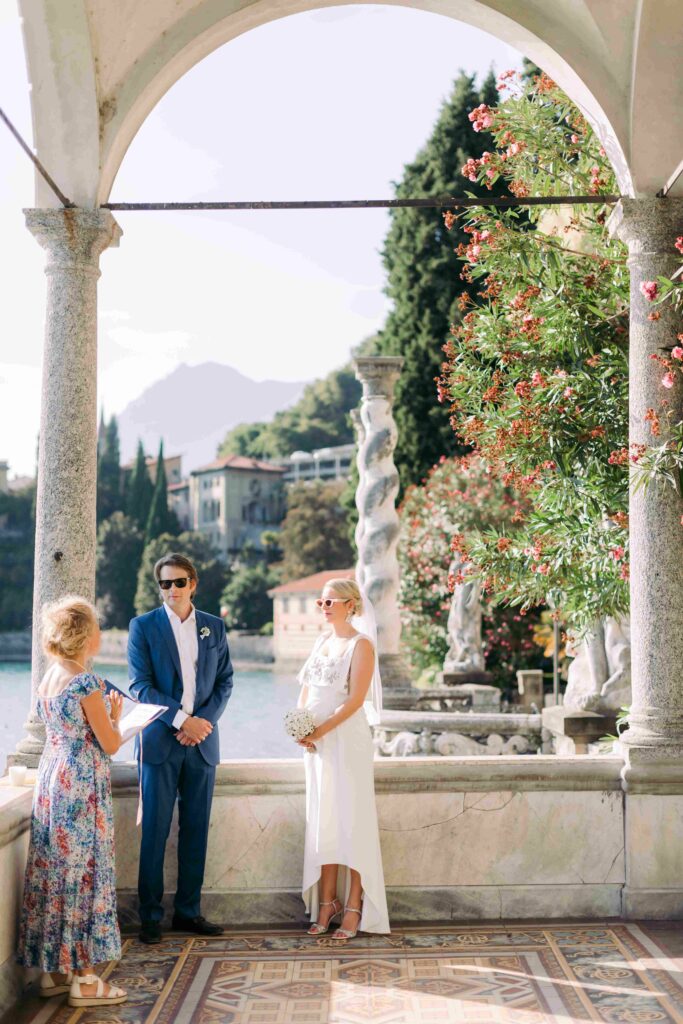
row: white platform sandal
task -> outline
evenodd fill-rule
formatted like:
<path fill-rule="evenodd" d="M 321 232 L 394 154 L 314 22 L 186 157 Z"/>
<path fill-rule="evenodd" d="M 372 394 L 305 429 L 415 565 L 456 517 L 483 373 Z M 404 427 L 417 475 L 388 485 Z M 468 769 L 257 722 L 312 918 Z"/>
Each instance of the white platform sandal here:
<path fill-rule="evenodd" d="M 306 934 L 317 936 L 322 935 L 328 932 L 331 925 L 335 918 L 340 917 L 342 906 L 340 899 L 335 898 L 333 901 L 321 901 L 319 904 L 320 907 L 325 906 L 334 906 L 339 905 L 339 910 L 336 910 L 330 917 L 326 925 L 319 924 L 317 922 L 311 925 Z"/>
<path fill-rule="evenodd" d="M 66 974 L 66 981 L 63 983 L 55 983 L 52 978 L 50 973 L 45 973 L 40 977 L 39 991 L 40 998 L 50 998 L 70 992 L 70 988 L 73 978 L 73 972 L 69 970 Z"/>
<path fill-rule="evenodd" d="M 128 995 L 124 990 L 112 985 L 108 985 L 109 991 L 105 996 L 106 985 L 98 975 L 91 974 L 86 976 L 74 976 L 70 989 L 68 1004 L 73 1007 L 90 1007 L 114 1005 L 120 1004 L 126 1001 Z M 96 985 L 96 991 L 94 995 L 83 995 L 81 986 Z"/>

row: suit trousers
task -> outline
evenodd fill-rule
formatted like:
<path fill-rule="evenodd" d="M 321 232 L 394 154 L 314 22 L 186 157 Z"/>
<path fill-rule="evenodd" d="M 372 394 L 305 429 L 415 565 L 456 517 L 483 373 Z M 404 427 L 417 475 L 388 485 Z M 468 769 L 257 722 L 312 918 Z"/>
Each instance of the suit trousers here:
<path fill-rule="evenodd" d="M 164 859 L 176 798 L 178 802 L 178 875 L 174 906 L 176 913 L 186 917 L 194 917 L 200 914 L 201 891 L 204 875 L 210 815 L 216 768 L 205 761 L 198 746 L 184 746 L 175 740 L 170 756 L 161 764 L 144 763 L 140 766 L 143 811 L 138 888 L 140 919 L 144 921 L 161 922 L 164 913 L 162 903 L 164 888 Z"/>

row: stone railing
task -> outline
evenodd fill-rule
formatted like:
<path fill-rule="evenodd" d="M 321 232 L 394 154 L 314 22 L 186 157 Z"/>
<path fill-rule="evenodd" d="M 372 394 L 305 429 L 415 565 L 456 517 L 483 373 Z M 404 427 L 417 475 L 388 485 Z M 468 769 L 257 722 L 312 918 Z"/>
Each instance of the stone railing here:
<path fill-rule="evenodd" d="M 447 756 L 489 756 L 493 755 L 550 753 L 549 736 L 542 727 L 541 714 L 520 714 L 465 712 L 403 711 L 384 711 L 379 725 L 373 728 L 373 737 L 376 753 L 382 757 Z"/>
<path fill-rule="evenodd" d="M 375 782 L 384 868 L 390 913 L 395 920 L 454 920 L 544 916 L 619 916 L 624 870 L 624 826 L 619 757 L 567 758 L 541 755 L 534 757 L 394 758 L 375 761 Z M 304 922 L 300 893 L 305 817 L 304 760 L 222 762 L 218 769 L 211 823 L 202 910 L 209 916 L 244 926 Z M 139 830 L 134 826 L 138 795 L 135 766 L 118 764 L 113 773 L 120 911 L 125 921 L 136 921 Z M 176 831 L 173 825 L 167 857 L 166 902 L 170 909 L 175 879 Z"/>
<path fill-rule="evenodd" d="M 32 793 L 30 789 L 8 786 L 6 777 L 0 786 L 0 891 L 2 895 L 0 902 L 0 1015 L 19 998 L 25 981 L 23 971 L 16 965 L 14 957 L 17 939 L 31 814 Z"/>
<path fill-rule="evenodd" d="M 236 662 L 263 664 L 273 663 L 273 637 L 264 635 L 247 633 L 230 632 L 228 636 L 232 660 Z M 0 661 L 27 662 L 31 657 L 31 632 L 16 632 L 0 633 Z M 106 663 L 125 664 L 127 659 L 127 648 L 128 634 L 127 630 L 112 630 L 102 630 L 99 660 Z"/>

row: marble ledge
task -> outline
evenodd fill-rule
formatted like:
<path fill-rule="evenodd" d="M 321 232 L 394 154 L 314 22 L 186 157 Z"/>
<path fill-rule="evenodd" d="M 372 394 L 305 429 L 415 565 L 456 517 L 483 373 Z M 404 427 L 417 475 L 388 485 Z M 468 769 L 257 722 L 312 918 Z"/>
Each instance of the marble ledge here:
<path fill-rule="evenodd" d="M 532 790 L 569 791 L 621 791 L 621 771 L 624 761 L 619 757 L 588 755 L 561 757 L 554 755 L 533 755 L 529 756 L 461 757 L 416 757 L 375 760 L 375 786 L 378 793 L 406 792 Z M 217 767 L 216 790 L 229 789 L 231 795 L 283 794 L 304 792 L 304 759 L 273 759 L 269 760 L 225 760 Z M 138 791 L 137 774 L 134 762 L 116 762 L 112 769 L 112 786 L 118 796 Z"/>
<path fill-rule="evenodd" d="M 33 788 L 4 785 L 0 788 L 0 848 L 7 846 L 30 827 L 33 795 Z"/>
<path fill-rule="evenodd" d="M 387 902 L 392 924 L 483 922 L 510 919 L 522 920 L 565 919 L 581 920 L 612 919 L 621 917 L 621 885 L 615 884 L 537 886 L 531 885 L 426 887 L 387 887 Z M 203 891 L 202 910 L 208 917 L 225 923 L 227 927 L 252 928 L 256 927 L 309 926 L 299 890 Z M 138 928 L 137 892 L 131 889 L 118 889 L 117 894 L 119 918 L 124 931 Z M 167 927 L 172 914 L 173 894 L 167 891 L 163 899 Z"/>

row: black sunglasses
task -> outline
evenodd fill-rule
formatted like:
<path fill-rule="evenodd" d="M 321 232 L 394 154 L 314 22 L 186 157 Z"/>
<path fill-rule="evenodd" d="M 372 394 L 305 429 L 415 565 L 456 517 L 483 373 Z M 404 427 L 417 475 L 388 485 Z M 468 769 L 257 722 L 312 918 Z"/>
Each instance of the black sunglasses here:
<path fill-rule="evenodd" d="M 158 580 L 159 586 L 162 590 L 169 590 L 174 584 L 179 589 L 184 589 L 187 583 L 191 581 L 191 577 L 182 577 L 170 580 Z"/>

